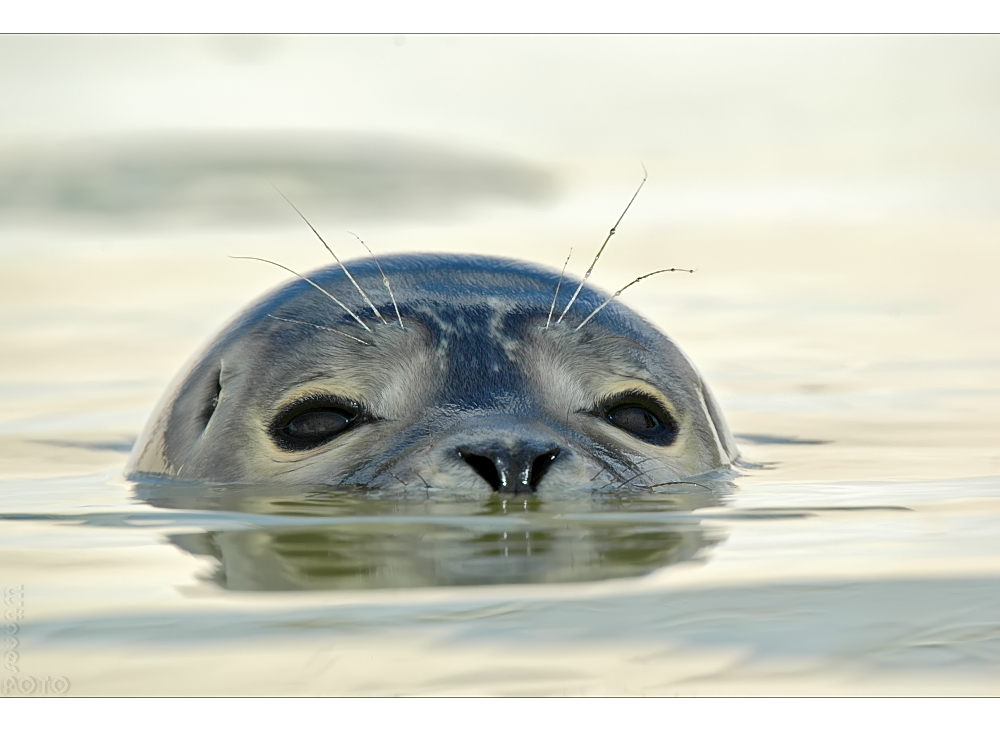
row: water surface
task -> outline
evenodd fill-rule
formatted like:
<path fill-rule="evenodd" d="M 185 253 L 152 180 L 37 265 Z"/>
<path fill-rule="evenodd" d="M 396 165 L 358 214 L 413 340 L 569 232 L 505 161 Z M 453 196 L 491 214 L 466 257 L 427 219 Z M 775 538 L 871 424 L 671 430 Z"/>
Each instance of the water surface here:
<path fill-rule="evenodd" d="M 739 259 L 630 299 L 676 337 L 715 387 L 744 453 L 743 476 L 674 493 L 614 492 L 584 485 L 577 500 L 554 502 L 545 497 L 459 501 L 420 492 L 390 498 L 349 489 L 135 485 L 120 477 L 127 451 L 168 379 L 195 346 L 274 275 L 243 268 L 213 252 L 262 253 L 262 237 L 234 235 L 199 252 L 182 239 L 170 253 L 128 250 L 128 242 L 111 240 L 113 254 L 62 249 L 45 265 L 27 252 L 7 274 L 4 332 L 9 354 L 2 366 L 0 569 L 4 587 L 23 587 L 22 619 L 17 623 L 17 678 L 68 678 L 73 694 L 995 694 L 1000 671 L 1000 485 L 995 419 L 1000 355 L 982 334 L 993 312 L 952 287 L 925 288 L 888 281 L 867 291 L 844 270 L 805 274 L 772 254 L 766 281 L 738 275 Z M 648 261 L 661 257 L 648 233 L 629 245 Z M 602 273 L 608 286 L 634 272 L 613 262 Z M 771 233 L 785 248 L 795 232 Z M 864 234 L 891 240 L 892 230 Z"/>

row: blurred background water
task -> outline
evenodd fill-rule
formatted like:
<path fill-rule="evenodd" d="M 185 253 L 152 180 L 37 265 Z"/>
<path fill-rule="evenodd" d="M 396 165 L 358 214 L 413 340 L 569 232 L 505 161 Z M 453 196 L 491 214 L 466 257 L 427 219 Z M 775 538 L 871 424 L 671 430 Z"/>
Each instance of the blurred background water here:
<path fill-rule="evenodd" d="M 65 677 L 73 694 L 996 694 L 1000 680 L 1000 344 L 998 338 L 1000 247 L 1000 41 L 992 36 L 0 36 L 0 584 L 24 592 L 1 683 L 8 694 L 38 694 L 26 678 Z M 130 485 L 120 477 L 128 450 L 164 387 L 193 351 L 251 298 L 283 280 L 275 270 L 227 255 L 262 256 L 300 270 L 325 264 L 324 252 L 272 185 L 289 195 L 343 257 L 364 255 L 354 231 L 376 250 L 504 253 L 559 268 L 572 246 L 571 271 L 582 272 L 643 175 L 650 178 L 593 274 L 610 291 L 649 269 L 695 267 L 695 276 L 652 280 L 629 290 L 626 300 L 669 332 L 700 367 L 722 404 L 751 469 L 730 488 L 683 495 L 596 496 L 578 503 L 383 501 L 335 491 L 316 493 L 260 488 L 160 488 Z"/>

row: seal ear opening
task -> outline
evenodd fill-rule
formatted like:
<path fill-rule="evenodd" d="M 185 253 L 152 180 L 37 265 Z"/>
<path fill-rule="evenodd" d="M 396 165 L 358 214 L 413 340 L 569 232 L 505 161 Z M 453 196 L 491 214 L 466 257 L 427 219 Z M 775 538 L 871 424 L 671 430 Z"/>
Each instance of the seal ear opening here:
<path fill-rule="evenodd" d="M 222 387 L 221 379 L 222 367 L 221 361 L 213 371 L 207 382 L 213 385 L 208 389 L 206 401 L 200 415 L 201 419 L 201 427 L 203 431 L 206 427 L 217 409 L 221 395 Z"/>
<path fill-rule="evenodd" d="M 703 380 L 701 385 L 704 402 L 722 451 L 721 458 L 729 465 L 739 458 L 739 451 L 727 424 L 712 394 Z"/>

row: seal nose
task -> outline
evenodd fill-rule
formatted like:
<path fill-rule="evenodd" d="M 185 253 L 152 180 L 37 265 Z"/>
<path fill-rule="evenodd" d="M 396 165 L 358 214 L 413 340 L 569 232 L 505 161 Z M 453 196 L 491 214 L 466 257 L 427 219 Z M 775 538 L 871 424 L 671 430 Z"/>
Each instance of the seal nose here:
<path fill-rule="evenodd" d="M 507 493 L 531 492 L 536 490 L 538 485 L 561 451 L 553 445 L 538 445 L 522 443 L 513 447 L 501 446 L 484 446 L 462 447 L 458 448 L 458 455 L 481 477 L 496 491 Z"/>

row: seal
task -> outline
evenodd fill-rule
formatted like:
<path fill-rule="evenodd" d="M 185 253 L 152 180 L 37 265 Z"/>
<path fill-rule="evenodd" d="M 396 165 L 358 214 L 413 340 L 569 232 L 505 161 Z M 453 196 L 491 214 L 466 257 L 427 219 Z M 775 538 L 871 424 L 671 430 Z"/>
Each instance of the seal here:
<path fill-rule="evenodd" d="M 733 463 L 737 449 L 717 403 L 693 365 L 670 338 L 618 300 L 581 280 L 522 261 L 478 255 L 409 254 L 336 263 L 286 283 L 241 311 L 174 380 L 133 449 L 126 472 L 132 480 L 235 484 L 352 485 L 385 490 L 417 489 L 438 494 L 554 494 L 568 490 L 647 490 L 687 482 Z"/>

